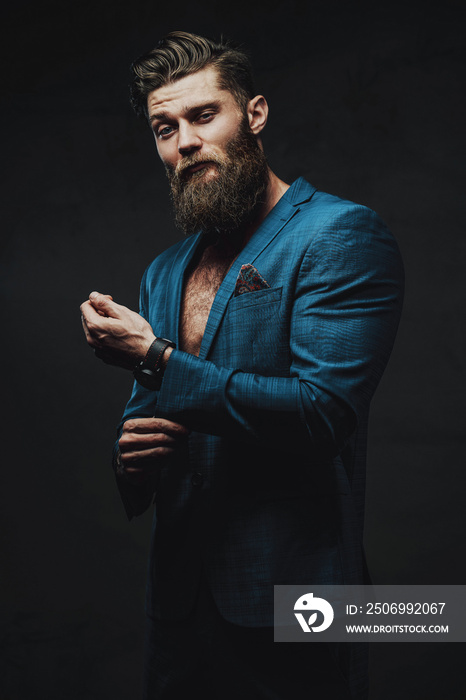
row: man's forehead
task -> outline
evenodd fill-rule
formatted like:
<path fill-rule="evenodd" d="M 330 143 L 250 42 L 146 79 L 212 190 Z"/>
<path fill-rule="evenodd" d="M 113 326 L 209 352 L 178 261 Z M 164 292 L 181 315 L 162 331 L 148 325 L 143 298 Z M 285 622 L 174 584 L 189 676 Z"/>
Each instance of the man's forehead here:
<path fill-rule="evenodd" d="M 171 105 L 178 109 L 199 102 L 211 101 L 218 100 L 223 101 L 228 100 L 229 96 L 234 99 L 230 92 L 219 87 L 219 74 L 216 68 L 209 66 L 189 75 L 183 77 L 173 82 L 168 83 L 152 91 L 148 96 L 147 101 L 149 117 L 154 113 L 161 110 L 168 109 Z"/>

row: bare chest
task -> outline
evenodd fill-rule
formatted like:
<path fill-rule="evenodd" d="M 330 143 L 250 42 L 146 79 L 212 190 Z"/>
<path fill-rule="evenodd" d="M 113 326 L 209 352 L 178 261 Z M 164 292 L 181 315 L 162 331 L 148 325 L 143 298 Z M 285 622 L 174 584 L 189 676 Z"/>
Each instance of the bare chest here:
<path fill-rule="evenodd" d="M 180 325 L 180 349 L 194 355 L 198 355 L 210 311 L 216 294 L 234 258 L 218 255 L 212 247 L 205 250 L 197 264 L 188 274 L 184 285 L 181 310 Z"/>

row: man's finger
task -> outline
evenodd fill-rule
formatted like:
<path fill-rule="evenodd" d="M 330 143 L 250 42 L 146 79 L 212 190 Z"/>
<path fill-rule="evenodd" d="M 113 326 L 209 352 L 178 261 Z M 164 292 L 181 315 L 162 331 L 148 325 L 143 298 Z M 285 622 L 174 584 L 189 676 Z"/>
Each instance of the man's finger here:
<path fill-rule="evenodd" d="M 151 418 L 130 419 L 125 422 L 123 428 L 124 431 L 143 434 L 144 433 L 162 433 L 176 437 L 180 437 L 187 436 L 190 431 L 182 425 L 174 422 L 167 419 L 151 417 Z"/>
<path fill-rule="evenodd" d="M 112 327 L 113 320 L 109 318 L 105 319 L 103 315 L 88 301 L 81 304 L 81 311 L 83 322 L 83 326 L 86 325 L 87 330 L 91 336 L 94 335 L 96 331 L 102 330 L 106 331 Z M 109 315 L 105 314 L 106 318 Z"/>
<path fill-rule="evenodd" d="M 101 310 L 97 309 L 97 311 L 100 315 L 105 316 L 107 315 L 104 310 Z M 105 298 L 111 301 L 113 301 L 113 297 L 110 295 L 105 295 L 107 294 L 103 295 Z"/>
<path fill-rule="evenodd" d="M 127 433 L 123 433 L 119 441 L 119 446 L 121 454 L 131 452 L 139 452 L 145 450 L 151 450 L 157 447 L 171 447 L 176 446 L 177 440 L 173 436 L 166 433 L 151 433 L 147 434 Z"/>
<path fill-rule="evenodd" d="M 87 324 L 86 320 L 83 313 L 81 313 L 81 321 L 83 329 L 87 342 L 90 343 L 91 339 L 90 333 Z"/>
<path fill-rule="evenodd" d="M 93 290 L 89 296 L 89 302 L 98 314 L 114 318 L 121 318 L 121 312 L 118 310 L 122 307 L 115 303 L 110 295 L 106 295 Z"/>

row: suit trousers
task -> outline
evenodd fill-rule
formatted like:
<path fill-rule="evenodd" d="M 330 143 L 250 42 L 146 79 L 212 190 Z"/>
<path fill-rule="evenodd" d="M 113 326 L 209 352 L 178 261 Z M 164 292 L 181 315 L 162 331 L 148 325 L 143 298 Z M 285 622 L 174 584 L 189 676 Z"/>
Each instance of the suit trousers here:
<path fill-rule="evenodd" d="M 202 581 L 195 607 L 188 618 L 178 621 L 147 618 L 144 659 L 143 700 L 181 700 L 198 695 L 205 700 L 300 700 L 306 698 L 333 700 L 367 700 L 367 668 L 359 669 L 357 687 L 349 679 L 355 648 L 367 659 L 363 645 L 318 643 L 278 643 L 273 641 L 273 628 L 261 628 L 243 627 L 227 622 L 219 613 L 206 582 Z"/>

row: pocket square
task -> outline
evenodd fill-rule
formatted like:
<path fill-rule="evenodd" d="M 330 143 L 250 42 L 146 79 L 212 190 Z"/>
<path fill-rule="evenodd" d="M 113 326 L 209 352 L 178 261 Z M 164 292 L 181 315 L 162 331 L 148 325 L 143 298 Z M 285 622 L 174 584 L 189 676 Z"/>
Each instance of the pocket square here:
<path fill-rule="evenodd" d="M 241 268 L 236 281 L 234 296 L 237 296 L 247 292 L 257 291 L 263 289 L 270 288 L 270 286 L 253 265 L 249 264 L 245 264 Z"/>

